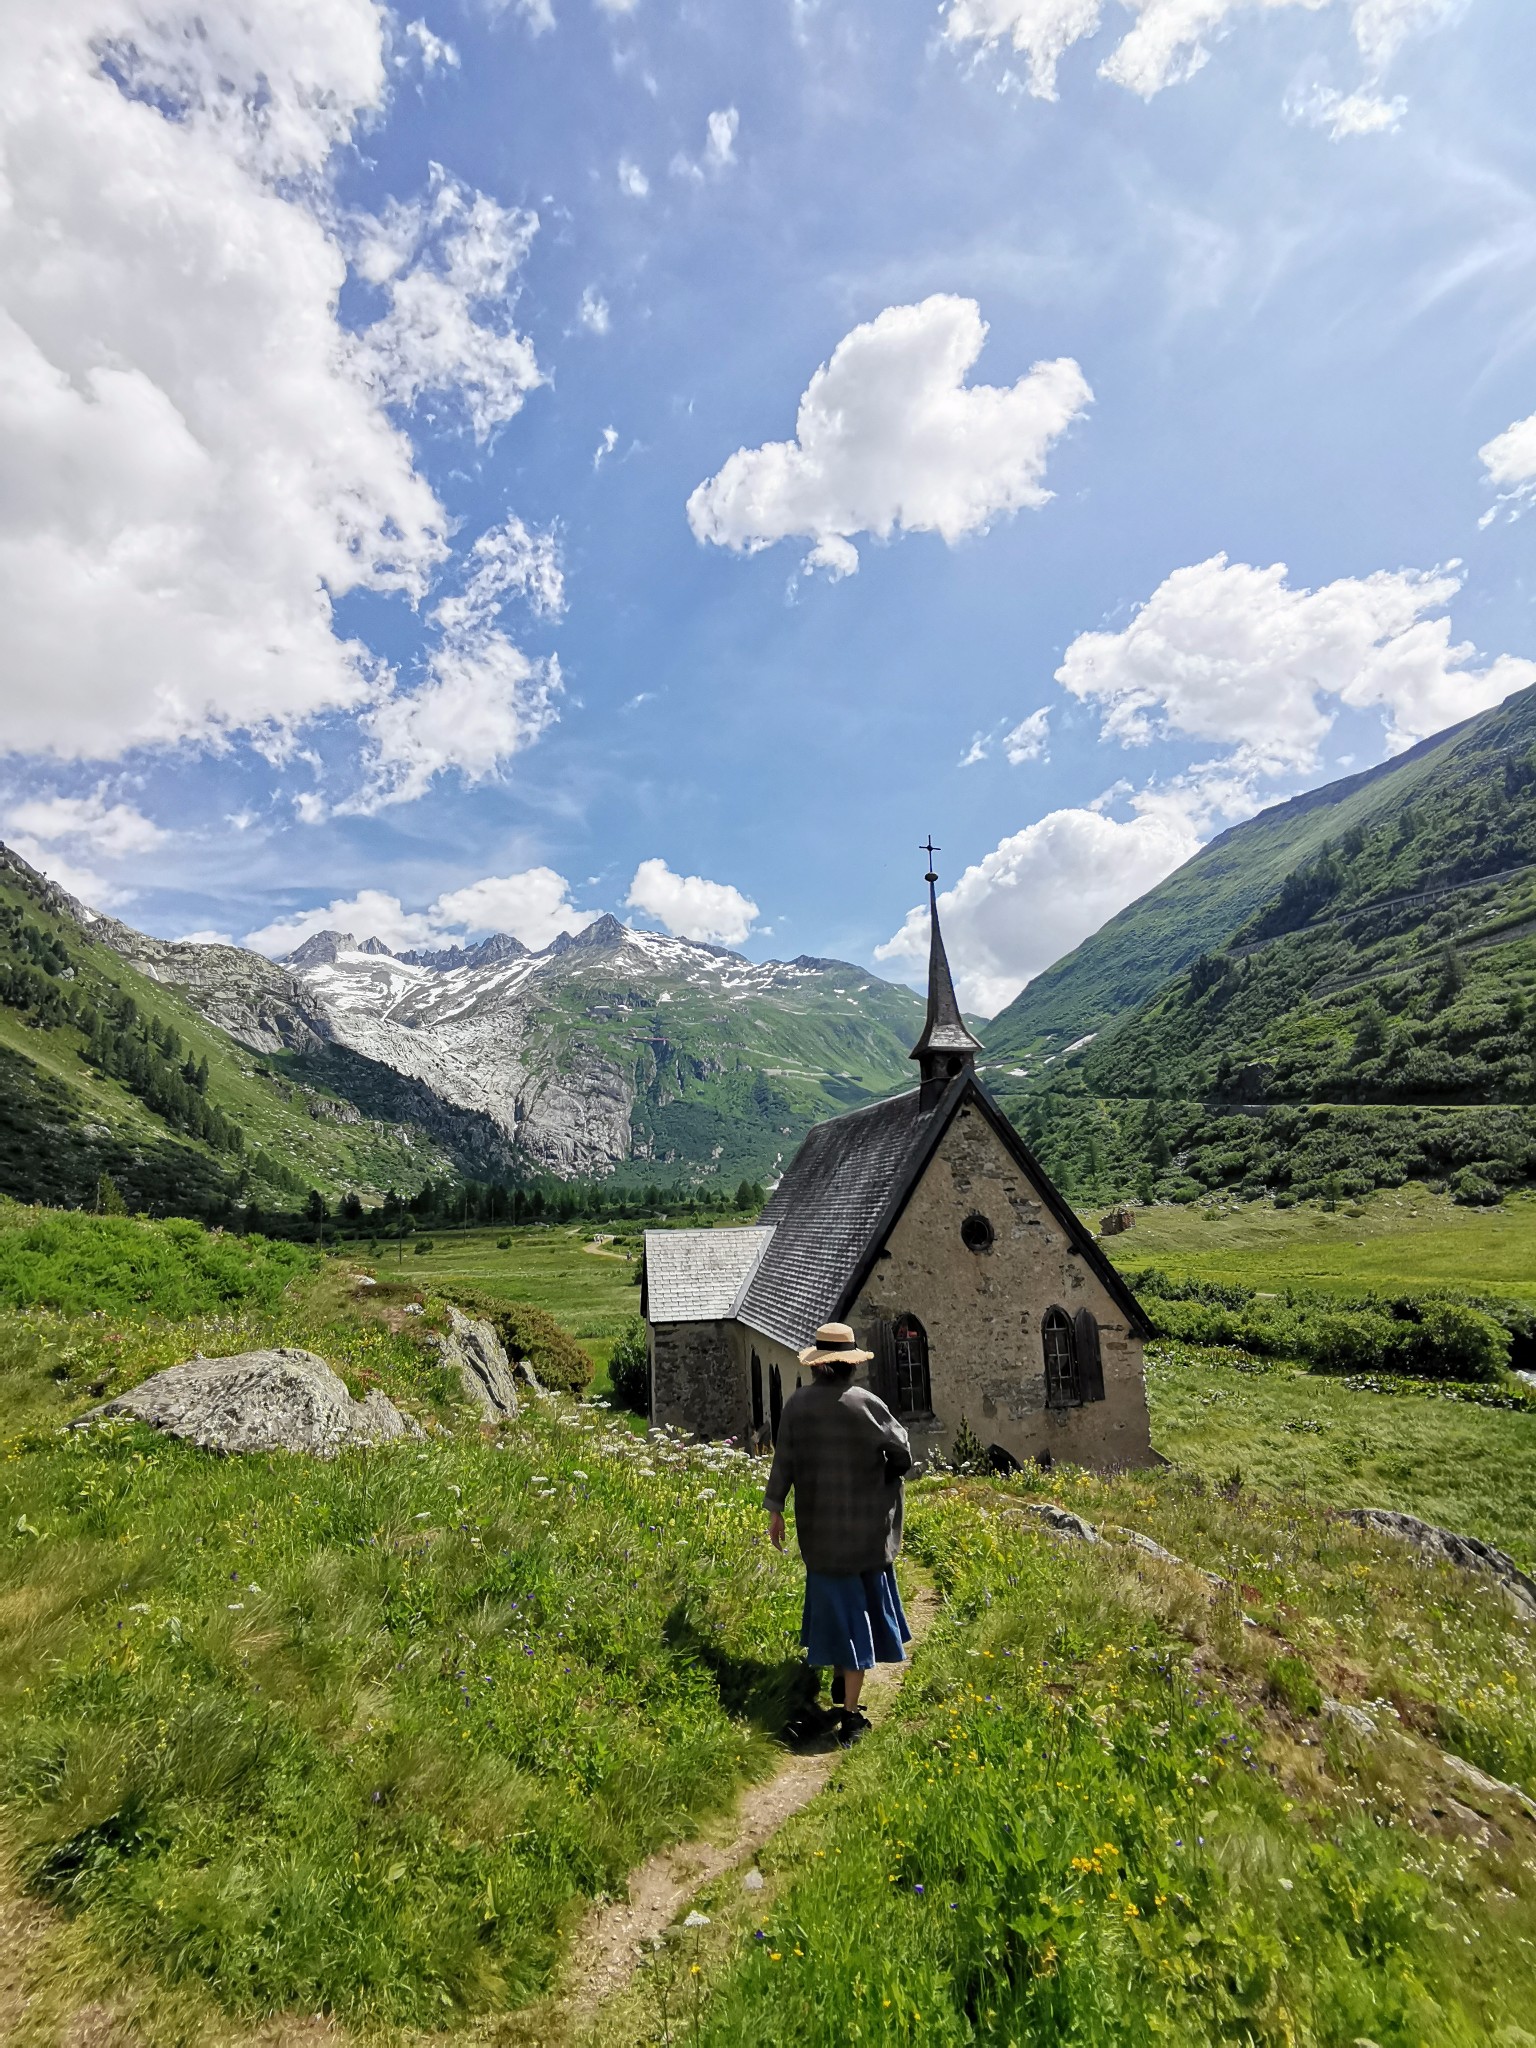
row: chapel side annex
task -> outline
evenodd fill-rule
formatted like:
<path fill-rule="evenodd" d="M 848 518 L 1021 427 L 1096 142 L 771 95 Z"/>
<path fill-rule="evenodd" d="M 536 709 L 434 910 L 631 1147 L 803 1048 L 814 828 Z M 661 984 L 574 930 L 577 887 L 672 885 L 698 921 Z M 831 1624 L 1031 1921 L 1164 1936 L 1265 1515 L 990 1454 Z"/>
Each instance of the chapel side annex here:
<path fill-rule="evenodd" d="M 935 875 L 929 870 L 931 933 L 927 1015 L 912 1056 L 921 1076 L 917 1089 L 825 1122 L 809 1132 L 755 1227 L 646 1232 L 643 1308 L 649 1331 L 652 1420 L 707 1436 L 770 1444 L 783 1400 L 805 1374 L 796 1357 L 825 1320 L 847 1321 L 874 1357 L 866 1378 L 911 1431 L 916 1454 L 948 1450 L 964 1417 L 982 1441 L 1021 1463 L 1045 1455 L 1102 1470 L 1152 1464 L 1142 1351 L 1150 1328 L 1129 1289 L 986 1090 L 974 1067 L 980 1045 L 960 1014 L 938 920 Z"/>

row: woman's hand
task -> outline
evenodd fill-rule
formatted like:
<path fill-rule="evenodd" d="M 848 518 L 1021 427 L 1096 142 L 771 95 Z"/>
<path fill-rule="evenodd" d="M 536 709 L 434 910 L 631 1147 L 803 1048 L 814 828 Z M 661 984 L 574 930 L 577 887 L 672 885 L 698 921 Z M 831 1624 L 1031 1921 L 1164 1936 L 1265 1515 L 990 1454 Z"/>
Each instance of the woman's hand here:
<path fill-rule="evenodd" d="M 783 1551 L 785 1547 L 786 1529 L 784 1516 L 780 1512 L 774 1511 L 769 1513 L 768 1526 L 769 1541 L 776 1550 Z"/>

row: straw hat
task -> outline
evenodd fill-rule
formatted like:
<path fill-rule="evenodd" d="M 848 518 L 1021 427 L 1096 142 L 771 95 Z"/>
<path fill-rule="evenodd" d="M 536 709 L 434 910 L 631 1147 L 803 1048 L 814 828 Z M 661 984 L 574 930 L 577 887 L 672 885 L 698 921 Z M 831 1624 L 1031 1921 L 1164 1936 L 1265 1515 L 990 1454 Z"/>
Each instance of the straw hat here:
<path fill-rule="evenodd" d="M 858 1348 L 853 1328 L 843 1323 L 833 1322 L 822 1325 L 817 1331 L 814 1343 L 798 1354 L 799 1363 L 811 1367 L 830 1365 L 854 1365 L 871 1362 L 873 1353 Z"/>

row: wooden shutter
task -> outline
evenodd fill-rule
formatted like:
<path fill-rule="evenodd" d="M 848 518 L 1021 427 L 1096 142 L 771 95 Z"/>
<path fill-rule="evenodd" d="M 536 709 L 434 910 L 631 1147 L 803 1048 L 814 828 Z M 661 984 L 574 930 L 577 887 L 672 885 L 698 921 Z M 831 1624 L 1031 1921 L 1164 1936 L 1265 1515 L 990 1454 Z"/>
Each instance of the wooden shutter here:
<path fill-rule="evenodd" d="M 1099 1328 L 1095 1317 L 1086 1307 L 1076 1312 L 1075 1328 L 1080 1397 L 1084 1403 L 1105 1400 L 1105 1394 Z"/>
<path fill-rule="evenodd" d="M 876 1394 L 895 1412 L 897 1403 L 894 1333 L 893 1323 L 882 1318 L 873 1325 L 873 1383 Z"/>

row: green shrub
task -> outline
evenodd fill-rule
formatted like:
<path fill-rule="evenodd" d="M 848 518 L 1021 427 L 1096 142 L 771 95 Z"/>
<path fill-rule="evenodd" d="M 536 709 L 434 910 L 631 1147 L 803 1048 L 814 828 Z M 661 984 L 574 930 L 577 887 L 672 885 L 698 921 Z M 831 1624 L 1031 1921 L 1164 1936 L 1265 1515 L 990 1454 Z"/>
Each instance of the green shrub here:
<path fill-rule="evenodd" d="M 1462 1206 L 1495 1206 L 1503 1201 L 1503 1190 L 1470 1165 L 1454 1174 L 1448 1184 L 1453 1201 Z"/>
<path fill-rule="evenodd" d="M 496 1249 L 504 1251 L 510 1249 L 512 1244 L 512 1239 L 508 1236 L 504 1236 L 496 1239 Z"/>
<path fill-rule="evenodd" d="M 1492 1316 L 1455 1302 L 1431 1301 L 1422 1306 L 1420 1319 L 1412 1334 L 1407 1369 L 1424 1377 L 1489 1382 L 1498 1380 L 1509 1367 L 1510 1335 Z"/>
<path fill-rule="evenodd" d="M 592 1358 L 550 1314 L 529 1303 L 512 1303 L 468 1284 L 442 1288 L 443 1295 L 467 1312 L 490 1321 L 512 1360 L 527 1360 L 544 1387 L 573 1394 L 582 1392 L 590 1382 L 594 1370 Z"/>
<path fill-rule="evenodd" d="M 650 1396 L 649 1346 L 646 1325 L 641 1318 L 633 1317 L 614 1346 L 609 1362 L 609 1374 L 614 1396 L 622 1405 L 641 1415 L 649 1414 Z"/>
<path fill-rule="evenodd" d="M 422 1257 L 431 1254 L 435 1248 L 434 1241 L 429 1236 L 418 1240 L 414 1248 L 415 1256 Z"/>
<path fill-rule="evenodd" d="M 1297 1716 L 1315 1716 L 1321 1711 L 1323 1700 L 1322 1691 L 1309 1665 L 1300 1657 L 1287 1654 L 1274 1659 L 1268 1667 L 1267 1685 L 1270 1696 Z"/>
<path fill-rule="evenodd" d="M 1347 1373 L 1402 1369 L 1407 1340 L 1411 1334 L 1409 1327 L 1384 1314 L 1349 1314 L 1330 1311 L 1307 1320 L 1300 1350 L 1316 1371 Z"/>
<path fill-rule="evenodd" d="M 185 1218 L 154 1222 L 120 1216 L 41 1210 L 0 1204 L 0 1308 L 44 1307 L 68 1313 L 141 1314 L 186 1317 L 238 1306 L 273 1307 L 292 1278 L 315 1268 L 316 1254 L 294 1245 L 212 1232 Z"/>

